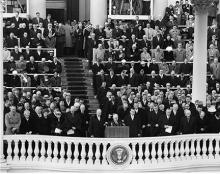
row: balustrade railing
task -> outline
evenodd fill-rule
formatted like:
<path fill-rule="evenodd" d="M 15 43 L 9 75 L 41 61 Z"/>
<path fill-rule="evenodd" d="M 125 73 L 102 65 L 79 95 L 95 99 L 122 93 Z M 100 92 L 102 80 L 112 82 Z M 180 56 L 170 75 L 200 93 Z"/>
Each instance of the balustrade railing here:
<path fill-rule="evenodd" d="M 103 171 L 107 171 L 125 169 L 129 171 L 151 171 L 174 170 L 178 170 L 195 167 L 219 167 L 220 161 L 220 134 L 195 134 L 193 135 L 185 135 L 165 137 L 130 138 L 120 139 L 77 138 L 65 137 L 56 137 L 32 135 L 17 135 L 3 136 L 4 144 L 4 152 L 7 164 L 13 166 L 31 167 L 35 169 L 62 170 L 66 171 L 66 170 Z"/>

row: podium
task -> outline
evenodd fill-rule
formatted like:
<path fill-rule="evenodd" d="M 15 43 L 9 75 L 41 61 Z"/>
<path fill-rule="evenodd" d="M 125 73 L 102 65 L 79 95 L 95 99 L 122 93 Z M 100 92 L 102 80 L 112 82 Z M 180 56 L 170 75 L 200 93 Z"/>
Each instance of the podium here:
<path fill-rule="evenodd" d="M 105 130 L 105 138 L 129 138 L 129 127 L 127 126 L 112 126 L 110 127 L 106 127 Z"/>

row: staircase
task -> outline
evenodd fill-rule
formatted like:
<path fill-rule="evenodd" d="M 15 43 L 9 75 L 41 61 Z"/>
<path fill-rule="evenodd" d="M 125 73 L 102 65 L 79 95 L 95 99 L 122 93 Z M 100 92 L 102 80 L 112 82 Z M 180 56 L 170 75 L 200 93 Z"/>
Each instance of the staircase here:
<path fill-rule="evenodd" d="M 70 57 L 66 57 L 62 59 L 63 68 L 62 81 L 63 86 L 67 86 L 66 87 L 71 94 L 73 100 L 77 97 L 81 99 L 84 99 L 85 103 L 88 107 L 90 115 L 95 114 L 96 110 L 99 106 L 98 100 L 94 98 L 94 90 L 92 84 L 92 73 L 89 72 L 88 68 L 88 64 L 86 60 L 87 59 L 82 58 Z"/>

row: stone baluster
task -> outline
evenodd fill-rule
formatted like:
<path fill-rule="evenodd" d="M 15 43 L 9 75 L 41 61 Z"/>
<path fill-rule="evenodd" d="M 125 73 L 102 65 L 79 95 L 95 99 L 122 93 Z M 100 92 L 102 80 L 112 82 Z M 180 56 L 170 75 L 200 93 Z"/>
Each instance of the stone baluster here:
<path fill-rule="evenodd" d="M 145 144 L 145 153 L 144 151 L 145 159 L 145 164 L 149 164 L 151 161 L 149 157 L 150 155 L 149 148 L 149 144 L 147 141 Z"/>
<path fill-rule="evenodd" d="M 48 144 L 47 155 L 46 162 L 52 162 L 52 156 L 51 158 L 52 152 L 52 146 L 51 148 L 52 143 L 53 142 L 49 141 L 46 143 Z"/>
<path fill-rule="evenodd" d="M 7 160 L 8 162 L 12 161 L 12 149 L 11 145 L 12 141 L 10 138 L 9 140 L 7 140 L 8 145 L 7 150 Z"/>
<path fill-rule="evenodd" d="M 100 144 L 102 144 L 98 142 L 95 144 L 96 146 L 95 159 L 94 164 L 99 165 L 101 164 L 100 157 Z"/>
<path fill-rule="evenodd" d="M 41 148 L 40 153 L 41 155 L 39 161 L 43 163 L 45 162 L 46 158 L 46 152 L 45 145 L 45 141 L 43 141 L 45 140 L 41 141 Z"/>
<path fill-rule="evenodd" d="M 178 161 L 180 160 L 179 153 L 180 155 L 179 142 L 180 141 L 175 141 L 175 160 Z"/>
<path fill-rule="evenodd" d="M 19 161 L 19 156 L 18 155 L 19 151 L 18 144 L 19 140 L 15 139 L 14 142 L 14 147 L 15 145 L 14 150 L 14 156 L 13 161 Z"/>
<path fill-rule="evenodd" d="M 39 159 L 39 140 L 36 140 L 35 142 L 34 155 L 33 161 L 37 162 Z"/>
<path fill-rule="evenodd" d="M 158 158 L 158 162 L 162 162 L 163 161 L 162 154 L 163 156 L 162 147 L 162 142 L 159 141 L 158 144 L 158 152 L 157 150 Z"/>
<path fill-rule="evenodd" d="M 71 159 L 72 155 L 72 148 L 71 150 L 72 143 L 71 142 L 67 142 L 67 158 L 66 162 L 67 164 L 71 164 L 72 162 L 72 157 Z"/>
<path fill-rule="evenodd" d="M 200 153 L 201 153 L 201 146 L 200 145 L 201 139 L 200 139 L 195 140 L 197 141 L 196 150 L 196 159 L 201 159 L 202 157 Z"/>
<path fill-rule="evenodd" d="M 174 153 L 175 155 L 174 148 L 174 143 L 176 142 L 170 141 L 170 151 L 169 149 L 170 155 L 170 161 L 172 162 L 174 159 Z"/>
<path fill-rule="evenodd" d="M 168 142 L 165 141 L 164 144 L 164 161 L 167 162 L 169 161 L 168 154 L 169 154 L 168 149 Z"/>
<path fill-rule="evenodd" d="M 81 143 L 82 148 L 81 153 L 81 157 L 80 164 L 81 164 L 85 165 L 86 163 L 86 153 L 85 149 L 86 143 L 84 142 Z"/>
<path fill-rule="evenodd" d="M 57 158 L 58 154 L 58 141 L 55 140 L 53 143 L 54 143 L 53 156 L 52 161 L 53 163 L 57 163 L 58 161 L 58 156 Z"/>
<path fill-rule="evenodd" d="M 136 146 L 137 143 L 132 143 L 132 151 L 133 157 L 132 162 L 133 166 L 135 164 L 136 165 L 137 164 L 136 155 L 137 157 Z"/>
<path fill-rule="evenodd" d="M 143 150 L 142 146 L 143 148 L 143 144 L 141 141 L 139 144 L 138 158 L 138 164 L 144 164 L 143 156 L 144 154 L 143 155 Z"/>
<path fill-rule="evenodd" d="M 26 160 L 25 153 L 25 141 L 27 140 L 23 139 L 21 141 L 21 149 L 20 154 L 21 152 L 20 161 L 25 161 Z"/>
<path fill-rule="evenodd" d="M 191 159 L 195 159 L 195 150 L 196 152 L 195 147 L 195 140 L 193 139 L 191 139 Z"/>
<path fill-rule="evenodd" d="M 208 153 L 208 158 L 210 159 L 214 159 L 213 150 L 214 149 L 213 146 L 213 138 L 209 138 L 209 142 Z"/>
<path fill-rule="evenodd" d="M 61 163 L 65 163 L 65 157 L 64 159 L 65 154 L 64 145 L 65 147 L 65 142 L 63 141 L 60 142 L 61 147 L 60 152 L 60 158 L 58 162 Z"/>
<path fill-rule="evenodd" d="M 185 159 L 189 159 L 190 148 L 189 147 L 189 140 L 188 139 L 184 142 L 186 142 L 185 145 L 186 145 L 185 148 Z"/>
<path fill-rule="evenodd" d="M 107 147 L 107 143 L 103 143 L 103 151 L 102 155 L 103 159 L 102 161 L 102 165 L 107 165 L 108 164 L 107 161 L 106 157 Z"/>
<path fill-rule="evenodd" d="M 151 153 L 152 159 L 152 163 L 156 163 L 156 152 L 155 147 L 156 143 L 154 142 L 150 143 L 152 144 L 152 149 Z"/>
<path fill-rule="evenodd" d="M 78 148 L 79 142 L 75 142 L 74 144 L 75 146 L 73 155 L 74 157 L 73 164 L 78 165 L 79 163 L 79 152 Z"/>
<path fill-rule="evenodd" d="M 28 145 L 27 156 L 26 161 L 31 162 L 33 160 L 32 155 L 33 150 L 32 147 L 32 142 L 34 141 L 30 140 L 26 140 L 28 141 Z"/>
<path fill-rule="evenodd" d="M 181 160 L 184 159 L 184 142 L 185 141 L 181 140 L 180 145 L 180 158 Z"/>
<path fill-rule="evenodd" d="M 89 145 L 88 154 L 88 159 L 87 164 L 89 165 L 93 165 L 93 144 L 94 143 L 90 142 L 87 144 Z"/>
<path fill-rule="evenodd" d="M 215 153 L 215 159 L 219 159 L 220 157 L 220 153 L 219 155 L 220 150 L 220 146 L 219 148 L 220 143 L 218 138 L 216 138 L 216 142 Z"/>
<path fill-rule="evenodd" d="M 207 152 L 206 139 L 202 139 L 203 144 L 202 151 L 202 157 L 203 159 L 207 159 L 208 157 L 206 153 Z"/>

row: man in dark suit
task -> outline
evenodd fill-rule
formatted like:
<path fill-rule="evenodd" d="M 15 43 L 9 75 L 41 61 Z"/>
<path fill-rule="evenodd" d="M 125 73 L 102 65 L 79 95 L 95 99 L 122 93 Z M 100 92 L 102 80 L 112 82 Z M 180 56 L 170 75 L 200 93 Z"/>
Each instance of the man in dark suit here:
<path fill-rule="evenodd" d="M 52 113 L 50 117 L 51 119 L 51 134 L 53 135 L 60 136 L 65 135 L 65 133 L 63 129 L 63 125 L 65 120 L 65 116 L 62 114 L 58 108 L 55 108 L 53 113 Z"/>
<path fill-rule="evenodd" d="M 154 85 L 159 83 L 158 82 L 158 81 L 155 71 L 153 71 L 152 70 L 151 75 L 148 79 L 148 80 L 150 83 L 150 87 L 153 88 L 154 88 Z"/>
<path fill-rule="evenodd" d="M 71 111 L 66 114 L 65 119 L 63 125 L 63 130 L 67 136 L 76 137 L 81 137 L 83 133 L 82 130 L 83 121 L 81 115 L 79 111 L 80 104 L 79 103 L 75 103 L 74 106 L 71 106 L 70 110 Z"/>
<path fill-rule="evenodd" d="M 159 72 L 159 66 L 156 62 L 155 58 L 152 58 L 152 62 L 149 67 L 150 71 L 150 72 L 155 71 L 156 74 L 160 73 Z"/>
<path fill-rule="evenodd" d="M 129 127 L 129 137 L 140 137 L 141 135 L 141 119 L 139 115 L 135 114 L 135 109 L 133 108 L 130 109 L 130 114 L 129 114 L 126 116 L 125 117 L 124 121 L 125 125 Z"/>
<path fill-rule="evenodd" d="M 159 119 L 161 116 L 161 114 L 159 110 L 158 105 L 154 104 L 153 111 L 151 112 L 149 112 L 148 123 L 147 127 L 150 128 L 150 136 L 152 136 L 153 137 L 158 135 L 160 131 L 159 124 Z"/>
<path fill-rule="evenodd" d="M 128 50 L 132 49 L 132 46 L 135 45 L 136 45 L 137 48 L 139 48 L 139 41 L 137 40 L 135 35 L 133 33 L 130 39 L 129 37 L 128 46 Z"/>
<path fill-rule="evenodd" d="M 126 70 L 122 70 L 120 76 L 118 76 L 117 85 L 116 83 L 117 87 L 120 87 L 128 84 L 128 78 L 126 74 Z"/>
<path fill-rule="evenodd" d="M 128 60 L 131 61 L 140 61 L 140 54 L 138 49 L 136 45 L 137 44 L 133 44 L 131 49 L 129 50 L 131 51 L 127 54 L 129 55 Z"/>
<path fill-rule="evenodd" d="M 30 60 L 26 65 L 26 69 L 27 73 L 32 73 L 30 74 L 38 73 L 38 65 L 35 61 L 34 57 L 32 56 L 31 55 Z"/>
<path fill-rule="evenodd" d="M 97 109 L 96 114 L 96 115 L 91 117 L 89 124 L 89 133 L 90 137 L 95 137 L 100 138 L 104 137 L 105 123 L 105 121 L 102 115 L 102 111 L 101 109 Z"/>
<path fill-rule="evenodd" d="M 179 83 L 179 79 L 176 75 L 174 70 L 171 71 L 171 75 L 172 76 L 168 77 L 168 82 L 170 83 L 171 87 L 177 87 L 175 86 L 179 85 L 180 81 Z"/>
<path fill-rule="evenodd" d="M 87 43 L 88 53 L 87 57 L 88 57 L 90 68 L 92 66 L 93 54 L 93 49 L 96 48 L 97 48 L 98 42 L 95 37 L 95 35 L 93 32 L 91 35 L 91 38 L 89 38 Z"/>
<path fill-rule="evenodd" d="M 23 21 L 22 18 L 19 17 L 19 11 L 16 11 L 15 16 L 11 18 L 11 23 L 15 23 L 16 28 L 18 28 L 20 23 L 24 22 Z"/>
<path fill-rule="evenodd" d="M 33 28 L 30 30 L 30 34 L 29 35 L 32 40 L 33 40 L 37 37 L 37 33 L 41 33 L 41 30 L 37 28 L 37 24 L 33 24 Z"/>
<path fill-rule="evenodd" d="M 103 108 L 105 103 L 104 104 L 105 97 L 107 93 L 108 89 L 106 86 L 106 82 L 104 81 L 100 84 L 102 85 L 98 88 L 97 89 L 97 97 L 99 101 L 101 109 Z"/>
<path fill-rule="evenodd" d="M 45 47 L 45 43 L 42 37 L 42 34 L 41 33 L 37 33 L 37 34 L 36 38 L 33 39 L 31 43 L 32 47 L 37 48 L 38 46 Z"/>
<path fill-rule="evenodd" d="M 19 57 L 23 54 L 19 51 L 19 49 L 17 45 L 13 48 L 15 49 L 11 52 L 11 56 L 14 57 L 14 60 L 17 61 L 21 58 Z"/>
<path fill-rule="evenodd" d="M 191 115 L 191 111 L 187 109 L 184 112 L 184 114 L 185 116 L 181 118 L 180 125 L 180 131 L 179 129 L 180 134 L 192 134 L 196 133 L 197 127 L 196 118 Z"/>
<path fill-rule="evenodd" d="M 18 41 L 15 37 L 14 33 L 12 32 L 11 31 L 10 35 L 6 40 L 7 49 L 8 48 L 14 48 L 17 44 L 18 46 Z"/>
<path fill-rule="evenodd" d="M 98 72 L 98 75 L 96 75 L 96 85 L 95 83 L 96 88 L 100 88 L 102 84 L 102 82 L 106 82 L 106 74 L 105 76 L 104 71 L 102 68 L 99 74 Z"/>
<path fill-rule="evenodd" d="M 38 11 L 36 14 L 36 18 L 35 16 L 32 20 L 33 24 L 38 24 L 39 26 L 39 23 L 44 23 L 44 22 L 43 18 L 40 17 L 40 13 Z"/>
<path fill-rule="evenodd" d="M 175 134 L 175 130 L 177 121 L 175 120 L 177 120 L 176 117 L 175 118 L 173 114 L 172 116 L 172 112 L 170 108 L 167 108 L 166 110 L 166 114 L 162 114 L 160 118 L 159 119 L 160 135 L 165 136 L 167 136 Z"/>
<path fill-rule="evenodd" d="M 190 15 L 194 14 L 193 13 L 193 7 L 190 5 L 188 0 L 185 0 L 185 4 L 182 5 L 183 14 L 184 13 L 188 13 Z"/>
<path fill-rule="evenodd" d="M 130 70 L 129 78 L 128 82 L 129 81 L 128 83 L 132 86 L 130 87 L 137 87 L 139 84 L 139 78 L 138 73 L 137 75 L 132 67 Z"/>
<path fill-rule="evenodd" d="M 110 73 L 111 74 L 107 75 L 106 80 L 107 87 L 111 87 L 114 83 L 116 86 L 117 82 L 117 76 L 115 74 L 113 69 L 110 69 Z"/>
<path fill-rule="evenodd" d="M 64 104 L 65 108 L 69 108 L 70 109 L 74 104 L 74 102 L 71 98 L 71 94 L 69 93 L 67 93 L 65 97 Z"/>
<path fill-rule="evenodd" d="M 156 49 L 159 44 L 160 48 L 163 48 L 163 42 L 164 40 L 160 32 L 158 30 L 157 32 L 157 36 L 153 37 L 152 43 L 153 47 L 153 49 Z"/>
<path fill-rule="evenodd" d="M 173 115 L 173 116 L 176 120 L 176 126 L 174 128 L 176 129 L 172 130 L 175 132 L 173 132 L 174 134 L 179 133 L 180 123 L 182 117 L 184 117 L 184 112 L 182 108 L 179 108 L 179 105 L 175 103 L 174 105 L 173 103 L 173 107 L 171 115 Z"/>
<path fill-rule="evenodd" d="M 24 55 L 24 59 L 27 60 L 31 59 L 30 58 L 33 54 L 31 50 L 30 51 L 30 46 L 26 46 L 26 48 L 22 54 Z"/>
<path fill-rule="evenodd" d="M 43 47 L 39 45 L 38 47 L 37 45 L 37 50 L 33 52 L 33 55 L 36 61 L 41 61 L 43 57 L 44 58 L 48 58 L 47 57 L 46 53 L 41 50 L 42 48 Z"/>
<path fill-rule="evenodd" d="M 30 111 L 26 110 L 24 112 L 24 117 L 21 118 L 21 123 L 20 128 L 19 130 L 21 134 L 34 134 L 35 132 L 35 122 L 34 118 L 30 115 Z"/>
<path fill-rule="evenodd" d="M 151 43 L 148 39 L 147 41 L 147 37 L 145 34 L 143 37 L 143 41 L 142 39 L 139 43 L 139 47 L 140 49 L 147 48 L 147 51 L 150 51 L 151 47 Z"/>
<path fill-rule="evenodd" d="M 52 18 L 51 19 L 51 14 L 48 14 L 46 19 L 44 20 L 43 25 L 44 23 L 44 28 L 47 28 L 49 23 L 53 24 L 54 22 Z"/>
<path fill-rule="evenodd" d="M 157 81 L 159 85 L 165 87 L 167 82 L 169 82 L 167 80 L 167 76 L 165 75 L 164 74 L 163 70 L 161 70 L 160 69 L 159 74 L 157 78 Z"/>
<path fill-rule="evenodd" d="M 129 106 L 127 100 L 122 100 L 122 105 L 119 106 L 117 110 L 117 114 L 118 112 L 119 118 L 120 120 L 124 120 L 126 115 L 130 114 L 129 113 Z"/>
<path fill-rule="evenodd" d="M 116 24 L 115 29 L 113 29 L 112 33 L 112 37 L 115 39 L 120 39 L 120 38 L 122 35 L 123 34 L 121 29 L 120 29 L 118 24 L 117 26 Z"/>
<path fill-rule="evenodd" d="M 54 73 L 55 72 L 60 73 L 58 74 L 62 73 L 62 66 L 60 62 L 58 60 L 56 56 L 55 58 L 54 56 L 53 61 L 50 65 L 50 72 Z"/>

